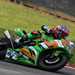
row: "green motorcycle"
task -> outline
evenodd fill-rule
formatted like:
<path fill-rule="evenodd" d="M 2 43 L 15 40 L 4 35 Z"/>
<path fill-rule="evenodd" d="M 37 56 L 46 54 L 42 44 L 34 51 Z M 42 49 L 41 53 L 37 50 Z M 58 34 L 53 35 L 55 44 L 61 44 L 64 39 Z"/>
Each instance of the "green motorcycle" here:
<path fill-rule="evenodd" d="M 19 40 L 21 41 L 16 43 L 14 40 L 13 41 L 11 36 L 9 32 L 10 31 L 5 31 L 4 34 L 5 34 L 5 38 L 0 39 L 0 59 L 4 59 L 12 61 L 15 61 L 19 63 L 33 65 L 41 68 L 47 70 L 52 71 L 56 71 L 62 68 L 67 64 L 70 59 L 72 55 L 72 50 L 70 48 L 71 45 L 74 45 L 69 43 L 67 45 L 63 45 L 65 44 L 63 43 L 67 41 L 62 39 L 61 40 L 57 39 L 57 40 L 52 37 L 49 36 L 44 33 L 36 32 L 32 32 L 27 34 L 28 37 L 24 39 L 24 37 L 26 37 L 22 31 L 18 30 L 17 34 L 22 37 Z"/>

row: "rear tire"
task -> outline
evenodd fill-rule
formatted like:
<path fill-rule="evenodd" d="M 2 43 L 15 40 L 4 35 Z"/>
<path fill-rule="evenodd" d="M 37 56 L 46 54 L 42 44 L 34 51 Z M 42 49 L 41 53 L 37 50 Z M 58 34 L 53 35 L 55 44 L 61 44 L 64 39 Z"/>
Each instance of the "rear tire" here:
<path fill-rule="evenodd" d="M 0 50 L 0 59 L 5 59 L 5 57 L 7 50 Z"/>
<path fill-rule="evenodd" d="M 49 53 L 49 51 L 45 51 L 41 54 L 40 55 L 38 62 L 39 67 L 42 69 L 50 71 L 56 71 L 62 68 L 67 64 L 68 60 L 68 58 L 64 55 L 60 54 L 60 57 L 58 57 L 59 59 L 57 62 L 53 63 L 50 64 L 45 62 L 45 58 Z"/>

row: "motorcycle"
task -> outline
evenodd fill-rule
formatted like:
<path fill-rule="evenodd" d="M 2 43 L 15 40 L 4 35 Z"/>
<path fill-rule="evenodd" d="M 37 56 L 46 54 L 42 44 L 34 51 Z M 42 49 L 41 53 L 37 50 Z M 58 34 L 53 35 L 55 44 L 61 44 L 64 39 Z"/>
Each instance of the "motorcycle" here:
<path fill-rule="evenodd" d="M 72 52 L 73 51 L 69 48 L 74 44 L 72 42 L 61 39 L 62 40 L 57 39 L 57 40 L 52 38 L 52 37 L 49 36 L 44 33 L 42 33 L 42 39 L 39 40 L 38 38 L 34 40 L 31 41 L 29 40 L 26 41 L 26 40 L 20 44 L 18 45 L 13 41 L 11 36 L 9 32 L 10 31 L 5 31 L 4 34 L 5 34 L 5 38 L 0 39 L 0 59 L 5 59 L 7 60 L 19 62 L 19 63 L 33 65 L 39 67 L 45 70 L 54 71 L 56 71 L 62 68 L 67 64 L 70 59 L 72 55 L 71 51 Z M 28 34 L 31 35 L 31 33 Z"/>

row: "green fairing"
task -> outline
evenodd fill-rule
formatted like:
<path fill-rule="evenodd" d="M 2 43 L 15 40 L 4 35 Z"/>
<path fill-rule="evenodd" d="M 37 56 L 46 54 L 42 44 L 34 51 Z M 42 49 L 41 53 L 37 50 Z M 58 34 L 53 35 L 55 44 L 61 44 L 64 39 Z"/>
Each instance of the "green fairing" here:
<path fill-rule="evenodd" d="M 20 37 L 23 37 L 24 35 L 23 31 L 19 29 L 15 29 L 16 34 Z"/>
<path fill-rule="evenodd" d="M 32 32 L 31 32 L 29 33 L 28 34 L 28 39 L 33 39 L 34 40 L 36 38 L 40 37 L 40 33 L 39 35 L 32 34 Z"/>
<path fill-rule="evenodd" d="M 31 34 L 31 33 L 28 33 L 28 39 L 32 39 L 36 36 Z"/>
<path fill-rule="evenodd" d="M 57 46 L 59 47 L 56 48 L 54 49 L 59 51 L 59 49 L 62 53 L 63 51 L 63 54 L 67 56 L 69 60 L 71 58 L 72 54 L 70 54 L 68 48 L 64 46 L 64 48 L 62 47 Z M 55 39 L 51 36 L 48 36 L 43 34 L 43 38 L 44 40 L 48 40 L 49 42 L 53 42 L 54 40 Z M 60 39 L 61 42 L 63 39 Z"/>
<path fill-rule="evenodd" d="M 30 64 L 37 65 L 37 61 L 40 53 L 43 49 L 37 45 L 33 47 L 36 51 L 36 59 L 35 59 L 33 63 L 33 61 L 29 61 L 29 59 L 22 56 L 18 56 L 17 59 L 17 61 L 23 64 Z M 16 52 L 20 52 L 20 49 L 15 49 Z M 27 46 L 24 47 L 27 48 Z"/>

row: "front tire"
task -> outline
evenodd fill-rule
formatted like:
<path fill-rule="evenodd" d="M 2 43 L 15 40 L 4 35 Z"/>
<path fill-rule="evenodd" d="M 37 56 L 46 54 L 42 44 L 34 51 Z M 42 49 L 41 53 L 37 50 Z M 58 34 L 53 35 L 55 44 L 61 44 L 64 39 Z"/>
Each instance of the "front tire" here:
<path fill-rule="evenodd" d="M 50 51 L 44 51 L 40 56 L 38 62 L 39 67 L 45 70 L 52 71 L 56 71 L 62 68 L 67 64 L 68 60 L 68 58 L 64 55 L 60 54 L 57 58 L 56 56 L 56 60 L 54 56 L 53 59 L 52 58 L 50 59 L 51 61 L 48 62 L 48 59 L 45 58 L 49 55 L 50 55 Z"/>

